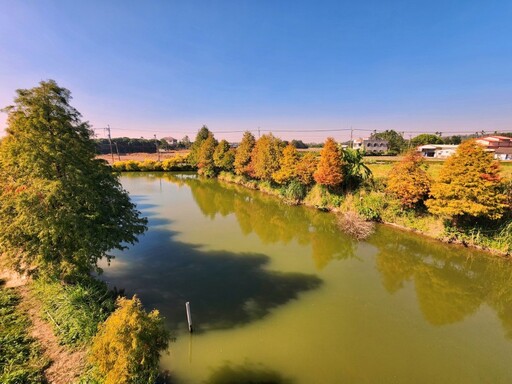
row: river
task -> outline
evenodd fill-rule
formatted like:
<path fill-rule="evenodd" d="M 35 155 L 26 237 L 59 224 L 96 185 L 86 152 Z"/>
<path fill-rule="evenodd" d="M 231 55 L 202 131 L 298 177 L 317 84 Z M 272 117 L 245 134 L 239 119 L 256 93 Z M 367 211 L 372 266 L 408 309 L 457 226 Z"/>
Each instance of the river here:
<path fill-rule="evenodd" d="M 149 218 L 149 230 L 134 247 L 116 253 L 110 266 L 104 266 L 103 278 L 113 287 L 124 288 L 129 295 L 137 293 L 148 309 L 158 308 L 175 337 L 161 363 L 177 384 L 216 383 L 285 383 L 289 384 L 376 383 L 512 383 L 512 266 L 510 262 L 477 251 L 442 243 L 382 225 L 365 241 L 357 242 L 338 230 L 334 215 L 309 208 L 286 206 L 279 199 L 242 187 L 199 178 L 191 174 L 147 174 L 123 174 L 121 181 L 142 213 Z M 185 301 L 190 301 L 195 333 L 188 335 Z"/>

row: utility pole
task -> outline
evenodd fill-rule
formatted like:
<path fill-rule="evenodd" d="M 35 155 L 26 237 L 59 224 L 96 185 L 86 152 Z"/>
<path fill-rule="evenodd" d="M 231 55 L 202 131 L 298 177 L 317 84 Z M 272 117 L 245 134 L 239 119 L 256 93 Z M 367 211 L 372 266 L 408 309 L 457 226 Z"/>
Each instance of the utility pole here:
<path fill-rule="evenodd" d="M 259 139 L 261 135 L 260 134 L 260 128 L 258 125 L 258 137 Z"/>
<path fill-rule="evenodd" d="M 114 162 L 114 156 L 112 143 L 111 136 L 111 130 L 109 125 L 108 124 L 106 129 L 108 134 L 108 135 L 110 150 L 112 161 L 112 165 Z"/>
<path fill-rule="evenodd" d="M 157 137 L 155 133 L 154 136 L 156 150 L 158 157 L 158 161 L 160 161 L 160 154 L 157 141 Z"/>
<path fill-rule="evenodd" d="M 353 148 L 353 130 L 351 125 L 350 130 L 351 130 L 350 137 L 350 148 Z"/>

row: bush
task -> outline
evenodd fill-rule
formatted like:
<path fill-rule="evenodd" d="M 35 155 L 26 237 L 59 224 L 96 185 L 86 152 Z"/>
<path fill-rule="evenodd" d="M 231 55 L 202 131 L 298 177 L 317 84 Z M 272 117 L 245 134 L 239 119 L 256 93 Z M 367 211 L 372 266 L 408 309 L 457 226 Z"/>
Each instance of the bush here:
<path fill-rule="evenodd" d="M 364 219 L 374 221 L 381 221 L 383 212 L 387 205 L 386 201 L 386 197 L 384 193 L 378 192 L 374 192 L 366 193 L 362 190 L 359 196 L 359 200 L 356 199 L 355 205 L 358 212 Z"/>
<path fill-rule="evenodd" d="M 106 384 L 143 383 L 153 383 L 158 375 L 158 365 L 161 351 L 166 349 L 170 339 L 169 333 L 165 330 L 163 320 L 156 309 L 147 315 L 139 299 L 135 296 L 131 299 L 119 298 L 117 302 L 118 308 L 101 326 L 93 341 L 89 360 L 96 367 L 99 374 Z"/>
<path fill-rule="evenodd" d="M 287 186 L 282 189 L 282 194 L 285 199 L 293 204 L 297 204 L 301 201 L 306 197 L 307 190 L 305 186 L 296 180 L 292 180 Z"/>

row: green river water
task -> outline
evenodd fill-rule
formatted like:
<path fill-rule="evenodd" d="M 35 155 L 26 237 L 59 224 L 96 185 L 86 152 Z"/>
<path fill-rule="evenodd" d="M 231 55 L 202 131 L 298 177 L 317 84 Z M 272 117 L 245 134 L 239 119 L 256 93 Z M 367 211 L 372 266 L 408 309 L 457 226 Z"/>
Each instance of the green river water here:
<path fill-rule="evenodd" d="M 198 178 L 194 175 L 144 174 L 126 174 L 120 179 L 149 222 L 149 230 L 134 247 L 116 254 L 110 266 L 104 266 L 103 279 L 130 294 L 137 293 L 148 308 L 157 308 L 165 317 L 175 339 L 162 361 L 162 368 L 170 370 L 174 383 L 310 383 L 512 383 L 512 263 L 472 250 L 444 244 L 385 226 L 378 226 L 375 233 L 365 241 L 357 242 L 337 230 L 334 215 L 303 207 L 286 206 L 276 198 L 238 186 Z M 195 329 L 193 336 L 188 334 L 185 309 L 185 301 L 190 301 Z"/>

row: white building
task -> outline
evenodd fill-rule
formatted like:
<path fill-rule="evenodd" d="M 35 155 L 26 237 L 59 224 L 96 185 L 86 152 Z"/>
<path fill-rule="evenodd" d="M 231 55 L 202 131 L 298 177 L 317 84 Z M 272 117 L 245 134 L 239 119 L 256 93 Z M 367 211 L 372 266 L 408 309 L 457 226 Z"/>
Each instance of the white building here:
<path fill-rule="evenodd" d="M 353 148 L 359 150 L 363 150 L 368 153 L 384 153 L 388 151 L 388 141 L 380 139 L 362 138 L 358 138 L 353 141 Z"/>
<path fill-rule="evenodd" d="M 430 144 L 417 147 L 417 152 L 421 152 L 422 156 L 430 158 L 438 158 L 443 159 L 449 157 L 454 154 L 458 146 L 458 145 L 434 144 Z"/>

